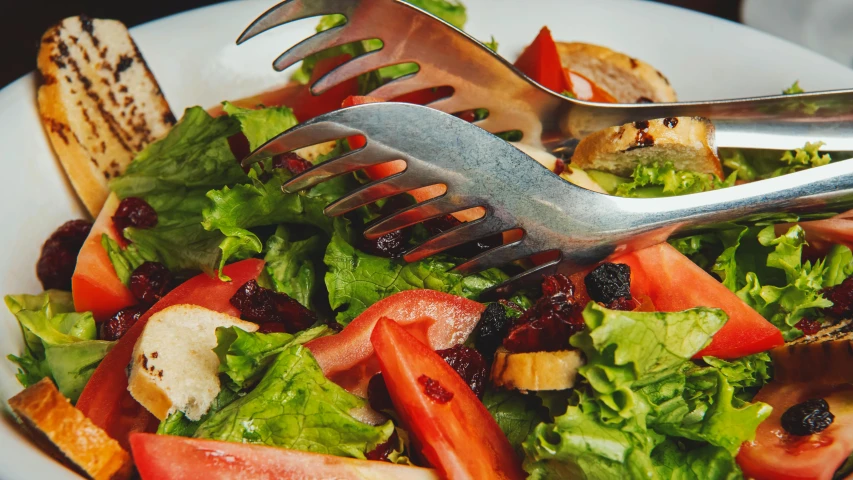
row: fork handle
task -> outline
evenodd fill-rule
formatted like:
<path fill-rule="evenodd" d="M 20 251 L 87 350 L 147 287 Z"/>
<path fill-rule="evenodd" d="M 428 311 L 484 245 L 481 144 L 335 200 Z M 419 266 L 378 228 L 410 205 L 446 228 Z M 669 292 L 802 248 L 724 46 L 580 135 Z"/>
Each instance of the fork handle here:
<path fill-rule="evenodd" d="M 663 241 L 672 234 L 701 230 L 720 223 L 741 220 L 749 220 L 750 216 L 771 212 L 784 212 L 801 213 L 845 210 L 853 207 L 853 161 L 846 160 L 774 178 L 718 190 L 673 198 L 643 199 L 637 202 L 630 202 L 638 199 L 619 199 L 625 203 L 621 208 L 641 209 L 635 220 L 635 227 L 629 227 L 631 234 L 646 238 L 638 243 L 648 244 Z"/>

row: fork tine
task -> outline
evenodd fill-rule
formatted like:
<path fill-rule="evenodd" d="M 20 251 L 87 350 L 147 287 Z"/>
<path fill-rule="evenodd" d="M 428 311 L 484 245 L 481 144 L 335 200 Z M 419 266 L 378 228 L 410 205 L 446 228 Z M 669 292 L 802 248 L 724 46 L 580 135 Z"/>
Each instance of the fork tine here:
<path fill-rule="evenodd" d="M 464 263 L 454 268 L 453 271 L 464 275 L 470 275 L 491 268 L 495 268 L 504 266 L 514 261 L 526 258 L 535 253 L 528 246 L 523 243 L 523 239 L 515 242 L 490 249 L 478 255 Z"/>
<path fill-rule="evenodd" d="M 427 104 L 426 106 L 449 113 L 454 113 L 472 109 L 480 107 L 476 105 L 469 105 L 465 103 L 466 101 L 464 97 L 460 95 L 451 95 L 453 96 L 443 98 Z"/>
<path fill-rule="evenodd" d="M 354 135 L 361 135 L 362 132 L 354 128 L 345 126 L 331 121 L 319 121 L 300 124 L 281 134 L 266 143 L 253 152 L 240 163 L 244 168 L 248 167 L 264 158 L 292 151 L 303 147 L 340 139 Z"/>
<path fill-rule="evenodd" d="M 363 233 L 367 239 L 374 239 L 394 231 L 434 218 L 473 207 L 481 206 L 481 202 L 471 200 L 467 202 L 461 201 L 457 198 L 443 195 L 406 208 L 393 214 L 375 221 L 367 225 Z"/>
<path fill-rule="evenodd" d="M 371 38 L 360 33 L 359 29 L 349 28 L 347 23 L 318 33 L 303 40 L 290 48 L 279 56 L 273 63 L 274 68 L 278 71 L 282 71 L 309 56 L 327 49 L 357 41 L 364 40 Z"/>
<path fill-rule="evenodd" d="M 325 208 L 325 213 L 330 216 L 338 216 L 381 199 L 385 198 L 417 188 L 424 186 L 424 180 L 415 175 L 408 174 L 404 171 L 367 184 L 359 188 L 329 205 Z"/>
<path fill-rule="evenodd" d="M 477 220 L 466 222 L 430 238 L 424 242 L 405 253 L 403 257 L 406 262 L 414 262 L 441 252 L 442 251 L 468 242 L 486 237 L 502 231 L 502 226 L 500 220 L 491 215 L 487 212 L 486 216 Z"/>
<path fill-rule="evenodd" d="M 480 301 L 492 301 L 510 296 L 514 292 L 529 288 L 533 289 L 537 288 L 541 285 L 543 277 L 557 273 L 559 266 L 560 260 L 557 259 L 550 262 L 534 267 L 519 274 L 481 293 L 478 299 Z"/>
<path fill-rule="evenodd" d="M 393 54 L 392 50 L 387 48 L 372 51 L 354 58 L 344 63 L 328 72 L 319 79 L 312 85 L 311 90 L 314 95 L 320 95 L 329 89 L 339 84 L 365 73 L 384 67 L 407 62 L 406 60 L 390 60 Z"/>
<path fill-rule="evenodd" d="M 398 159 L 393 154 L 385 153 L 376 148 L 369 145 L 361 149 L 349 152 L 324 162 L 309 169 L 283 184 L 282 188 L 285 193 L 291 193 L 312 187 L 332 177 L 362 169 L 362 168 Z"/>
<path fill-rule="evenodd" d="M 388 100 L 394 99 L 403 95 L 429 88 L 442 86 L 436 84 L 420 72 L 416 72 L 395 79 L 369 92 L 370 95 L 376 97 Z"/>
<path fill-rule="evenodd" d="M 323 15 L 338 13 L 345 14 L 345 3 L 334 0 L 285 0 L 268 10 L 256 19 L 240 36 L 237 41 L 238 45 L 270 29 L 298 20 Z"/>

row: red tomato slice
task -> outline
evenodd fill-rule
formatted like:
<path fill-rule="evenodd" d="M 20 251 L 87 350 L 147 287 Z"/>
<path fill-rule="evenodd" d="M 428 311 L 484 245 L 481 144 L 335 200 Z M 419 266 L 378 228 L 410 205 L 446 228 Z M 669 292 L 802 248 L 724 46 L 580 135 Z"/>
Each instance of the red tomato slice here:
<path fill-rule="evenodd" d="M 631 268 L 631 291 L 634 298 L 648 297 L 658 311 L 671 312 L 697 307 L 723 308 L 729 318 L 725 325 L 715 334 L 710 345 L 698 353 L 697 357 L 708 355 L 723 358 L 736 358 L 766 350 L 785 343 L 779 330 L 746 304 L 714 278 L 667 243 L 663 243 L 618 257 L 614 262 L 628 264 Z"/>
<path fill-rule="evenodd" d="M 369 337 L 380 317 L 389 317 L 401 325 L 413 335 L 426 342 L 435 350 L 449 348 L 464 341 L 476 325 L 485 306 L 480 303 L 445 293 L 429 290 L 409 290 L 392 295 L 372 305 L 349 324 L 338 334 L 313 340 L 306 344 L 328 378 L 354 394 L 366 397 L 367 382 L 381 370 Z"/>
<path fill-rule="evenodd" d="M 306 85 L 290 83 L 281 88 L 232 102 L 237 106 L 244 108 L 255 108 L 259 105 L 272 106 L 286 106 L 291 108 L 299 121 L 303 122 L 316 116 L 336 110 L 340 107 L 342 101 L 348 97 L 358 93 L 358 79 L 354 78 L 338 84 L 322 94 L 314 96 L 309 89 L 320 77 L 349 60 L 352 56 L 345 54 L 337 57 L 326 58 L 318 61 L 315 66 L 310 79 Z M 215 116 L 223 114 L 222 107 L 218 105 L 209 110 L 210 114 Z"/>
<path fill-rule="evenodd" d="M 569 89 L 578 99 L 588 101 L 604 103 L 617 103 L 615 98 L 596 84 L 581 74 L 568 69 L 566 69 L 566 74 L 568 75 L 570 87 Z"/>
<path fill-rule="evenodd" d="M 72 293 L 75 309 L 79 312 L 91 311 L 97 321 L 105 321 L 119 310 L 137 303 L 130 291 L 118 278 L 106 252 L 101 244 L 101 238 L 104 233 L 114 240 L 121 242 L 112 222 L 112 217 L 117 209 L 120 201 L 115 194 L 111 194 L 106 201 L 78 255 L 75 269 L 72 279 Z"/>
<path fill-rule="evenodd" d="M 566 91 L 571 91 L 571 84 L 567 74 L 562 66 L 556 45 L 548 28 L 543 27 L 535 39 L 519 56 L 514 65 L 527 76 L 543 86 L 558 93 L 562 93 Z"/>
<path fill-rule="evenodd" d="M 255 259 L 247 259 L 224 267 L 223 273 L 231 278 L 231 282 L 223 282 L 206 274 L 201 274 L 188 280 L 173 290 L 149 309 L 117 343 L 98 366 L 82 392 L 76 406 L 96 425 L 102 428 L 125 448 L 129 448 L 128 437 L 129 433 L 155 430 L 159 421 L 129 395 L 126 369 L 132 358 L 132 351 L 150 316 L 167 307 L 177 304 L 192 304 L 236 316 L 240 314 L 230 303 L 230 299 L 238 289 L 249 280 L 257 278 L 265 262 Z"/>
<path fill-rule="evenodd" d="M 390 463 L 333 456 L 259 445 L 250 445 L 212 440 L 200 440 L 168 435 L 155 435 L 148 433 L 134 433 L 130 438 L 134 461 L 142 479 L 170 479 L 203 478 L 208 480 L 245 479 L 293 479 L 318 480 L 332 478 L 343 480 L 381 479 L 438 480 L 435 470 Z"/>
<path fill-rule="evenodd" d="M 376 352 L 389 393 L 398 414 L 419 445 L 423 456 L 437 469 L 443 478 L 502 479 L 520 479 L 526 476 L 510 443 L 491 415 L 462 378 L 431 347 L 421 342 L 395 321 L 383 317 L 378 322 L 371 336 L 371 342 Z"/>
<path fill-rule="evenodd" d="M 831 386 L 816 384 L 780 384 L 772 383 L 767 385 L 756 395 L 755 400 L 770 404 L 773 408 L 772 415 L 759 426 L 754 441 L 744 443 L 737 457 L 737 461 L 747 478 L 759 480 L 831 480 L 834 473 L 853 451 L 853 385 Z M 812 398 L 823 398 L 829 405 L 829 410 L 835 417 L 833 423 L 825 430 L 814 435 L 802 437 L 790 435 L 782 427 L 780 421 L 782 414 L 792 406 Z"/>
<path fill-rule="evenodd" d="M 207 480 L 279 479 L 284 480 L 323 480 L 327 479 L 350 480 L 372 479 L 377 480 L 439 480 L 434 470 L 385 462 L 355 459 L 272 447 L 210 440 L 203 440 L 172 436 L 137 433 L 131 435 L 130 442 L 135 463 L 143 480 L 180 480 L 192 478 L 203 478 Z"/>
<path fill-rule="evenodd" d="M 849 211 L 828 219 L 812 221 L 800 222 L 799 225 L 805 230 L 807 239 L 811 248 L 827 249 L 833 244 L 842 244 L 853 250 L 853 211 Z M 777 232 L 784 233 L 791 225 L 787 225 L 777 227 Z M 785 230 L 779 231 L 780 227 Z"/>

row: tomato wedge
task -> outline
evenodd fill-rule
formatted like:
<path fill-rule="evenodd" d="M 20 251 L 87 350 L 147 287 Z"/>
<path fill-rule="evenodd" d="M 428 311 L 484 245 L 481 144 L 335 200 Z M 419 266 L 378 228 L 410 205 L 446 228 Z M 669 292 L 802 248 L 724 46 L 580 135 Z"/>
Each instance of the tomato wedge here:
<path fill-rule="evenodd" d="M 129 290 L 118 278 L 106 252 L 101 243 L 101 238 L 104 233 L 114 240 L 120 241 L 112 221 L 112 217 L 117 209 L 120 201 L 115 194 L 111 194 L 106 201 L 80 251 L 72 278 L 72 293 L 75 309 L 79 312 L 91 311 L 97 321 L 105 321 L 121 309 L 138 303 Z"/>
<path fill-rule="evenodd" d="M 667 243 L 662 243 L 618 257 L 614 262 L 628 264 L 631 268 L 631 291 L 633 297 L 639 299 L 648 297 L 658 311 L 670 312 L 703 306 L 723 309 L 729 318 L 725 325 L 715 334 L 710 345 L 698 353 L 697 357 L 708 355 L 723 358 L 736 358 L 766 350 L 785 343 L 779 330 L 746 304 L 714 278 Z"/>
<path fill-rule="evenodd" d="M 257 278 L 265 262 L 255 259 L 247 259 L 224 267 L 223 273 L 231 278 L 231 282 L 223 282 L 206 274 L 201 274 L 188 280 L 170 292 L 148 310 L 114 346 L 95 370 L 80 396 L 76 406 L 96 425 L 102 428 L 125 448 L 129 448 L 128 437 L 129 433 L 155 430 L 159 421 L 129 395 L 126 369 L 132 358 L 132 351 L 150 316 L 167 307 L 177 304 L 191 304 L 233 315 L 240 314 L 230 303 L 230 299 L 239 288 L 249 280 Z"/>
<path fill-rule="evenodd" d="M 323 480 L 327 479 L 350 480 L 372 479 L 377 480 L 439 480 L 434 470 L 385 462 L 364 460 L 264 446 L 141 433 L 131 434 L 130 442 L 135 463 L 142 479 L 161 480 L 199 478 L 210 480 L 276 479 L 285 480 Z"/>
<path fill-rule="evenodd" d="M 567 74 L 563 68 L 557 48 L 550 31 L 547 27 L 543 27 L 534 40 L 522 53 L 514 63 L 515 67 L 532 79 L 543 86 L 558 93 L 562 93 L 566 91 L 571 91 L 571 84 Z"/>
<path fill-rule="evenodd" d="M 402 421 L 413 435 L 423 456 L 437 469 L 442 478 L 505 479 L 520 479 L 526 476 L 510 443 L 489 412 L 461 377 L 432 348 L 423 343 L 396 322 L 383 317 L 377 323 L 371 337 L 391 399 Z"/>
<path fill-rule="evenodd" d="M 737 461 L 747 478 L 759 480 L 831 480 L 834 473 L 853 452 L 853 385 L 789 384 L 771 383 L 762 388 L 754 400 L 770 404 L 773 408 L 772 415 L 759 426 L 754 441 L 744 443 L 737 457 Z M 829 410 L 835 417 L 833 423 L 823 431 L 810 436 L 800 437 L 788 434 L 781 426 L 781 415 L 792 406 L 812 398 L 823 398 L 829 405 Z"/>
<path fill-rule="evenodd" d="M 379 364 L 370 341 L 370 336 L 380 318 L 385 317 L 393 319 L 416 337 L 426 342 L 435 350 L 448 348 L 464 341 L 476 325 L 485 306 L 480 303 L 445 293 L 429 290 L 410 290 L 395 294 L 380 301 L 368 308 L 336 335 L 316 339 L 306 344 L 328 378 L 354 394 L 365 397 L 367 384 L 372 376 L 380 371 Z"/>

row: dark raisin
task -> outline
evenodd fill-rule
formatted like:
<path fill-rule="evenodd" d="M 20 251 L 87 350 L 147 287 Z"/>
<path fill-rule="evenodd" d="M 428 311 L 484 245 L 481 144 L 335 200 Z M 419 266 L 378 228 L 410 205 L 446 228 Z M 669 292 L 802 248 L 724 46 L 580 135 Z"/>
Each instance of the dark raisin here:
<path fill-rule="evenodd" d="M 423 387 L 424 393 L 434 401 L 441 404 L 447 403 L 449 401 L 453 398 L 454 394 L 446 389 L 436 380 L 422 374 L 418 379 L 418 381 Z"/>
<path fill-rule="evenodd" d="M 395 451 L 399 444 L 398 436 L 395 430 L 386 442 L 377 445 L 375 449 L 365 454 L 366 460 L 383 461 L 387 461 L 390 454 Z"/>
<path fill-rule="evenodd" d="M 52 233 L 43 246 L 36 267 L 37 276 L 45 290 L 50 289 L 71 290 L 71 280 L 76 264 L 77 256 L 91 229 L 93 223 L 83 220 L 74 220 L 65 223 Z"/>
<path fill-rule="evenodd" d="M 104 340 L 113 341 L 120 339 L 136 322 L 140 317 L 147 310 L 147 306 L 141 305 L 128 307 L 119 311 L 108 320 L 101 324 L 100 335 L 100 339 Z"/>
<path fill-rule="evenodd" d="M 394 408 L 392 401 L 382 374 L 375 374 L 369 381 L 367 389 L 367 395 L 369 404 L 372 409 L 378 412 L 393 410 Z"/>
<path fill-rule="evenodd" d="M 503 238 L 501 234 L 496 234 L 457 246 L 447 250 L 443 253 L 453 256 L 465 258 L 469 258 L 490 249 L 503 244 Z M 425 221 L 423 224 L 431 236 L 437 235 L 463 223 L 452 215 L 446 215 Z"/>
<path fill-rule="evenodd" d="M 372 255 L 389 258 L 396 258 L 401 256 L 408 248 L 408 242 L 410 235 L 410 229 L 397 230 L 372 240 L 363 237 L 361 244 L 361 250 Z"/>
<path fill-rule="evenodd" d="M 121 201 L 115 213 L 112 218 L 114 226 L 118 235 L 124 238 L 123 233 L 124 229 L 128 227 L 133 227 L 141 229 L 153 228 L 157 223 L 158 218 L 155 210 L 143 199 L 136 197 L 127 197 Z"/>
<path fill-rule="evenodd" d="M 312 167 L 312 164 L 294 152 L 289 152 L 287 153 L 281 154 L 273 158 L 273 168 L 278 169 L 287 169 L 292 175 L 297 175 Z"/>
<path fill-rule="evenodd" d="M 568 348 L 568 339 L 574 334 L 582 330 L 585 324 L 573 297 L 574 287 L 569 279 L 559 274 L 544 278 L 542 288 L 544 295 L 529 309 L 519 318 L 514 321 L 503 343 L 504 348 L 512 352 L 556 351 Z"/>
<path fill-rule="evenodd" d="M 825 399 L 811 399 L 793 406 L 784 412 L 781 417 L 781 425 L 788 433 L 798 436 L 806 436 L 821 432 L 831 425 L 834 420 L 834 415 L 829 411 L 829 407 Z"/>
<path fill-rule="evenodd" d="M 597 302 L 608 304 L 620 298 L 630 298 L 630 267 L 624 264 L 604 263 L 593 270 L 583 279 L 588 293 L 591 299 Z"/>
<path fill-rule="evenodd" d="M 486 362 L 483 356 L 475 349 L 461 345 L 456 346 L 436 352 L 463 378 L 478 398 L 482 398 L 486 386 L 488 375 Z"/>
<path fill-rule="evenodd" d="M 830 288 L 824 291 L 824 297 L 833 302 L 833 305 L 824 310 L 834 316 L 840 318 L 846 318 L 853 313 L 853 276 L 846 278 L 840 285 Z"/>
<path fill-rule="evenodd" d="M 509 319 L 506 314 L 504 306 L 499 303 L 490 303 L 486 308 L 481 315 L 476 328 L 476 337 L 475 346 L 482 354 L 488 358 L 492 358 L 496 350 L 501 344 L 509 329 L 510 323 Z"/>
<path fill-rule="evenodd" d="M 293 333 L 306 329 L 315 323 L 317 319 L 315 314 L 287 295 L 282 293 L 261 287 L 256 280 L 249 280 L 232 297 L 229 302 L 241 311 L 241 318 L 262 325 L 270 323 L 277 323 L 283 325 L 284 332 Z M 265 329 L 272 328 L 268 324 Z"/>
<path fill-rule="evenodd" d="M 162 264 L 157 262 L 144 262 L 131 273 L 129 281 L 129 288 L 134 297 L 141 302 L 145 304 L 152 305 L 158 301 L 174 287 L 174 277 L 170 271 Z"/>
<path fill-rule="evenodd" d="M 813 335 L 819 332 L 822 327 L 819 322 L 808 318 L 804 318 L 795 324 L 795 328 L 799 329 L 806 335 Z"/>

